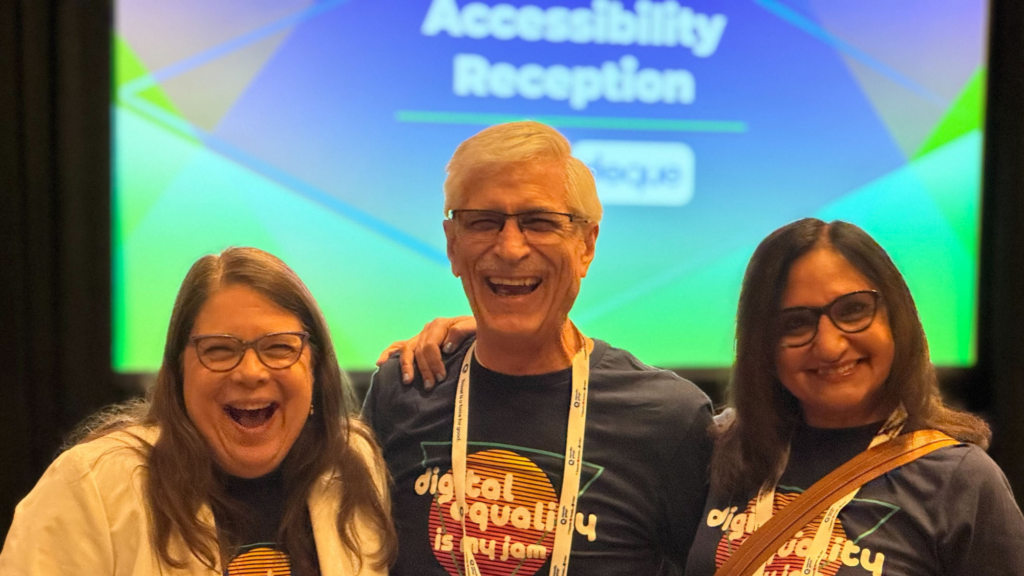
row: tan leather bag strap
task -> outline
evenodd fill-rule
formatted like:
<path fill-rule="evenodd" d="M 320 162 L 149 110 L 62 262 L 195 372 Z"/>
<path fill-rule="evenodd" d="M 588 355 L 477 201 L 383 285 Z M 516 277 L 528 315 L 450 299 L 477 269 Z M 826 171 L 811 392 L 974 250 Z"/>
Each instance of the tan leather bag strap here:
<path fill-rule="evenodd" d="M 861 453 L 821 479 L 777 513 L 765 524 L 750 536 L 716 572 L 714 576 L 749 576 L 768 560 L 786 541 L 823 511 L 851 491 L 897 467 L 901 466 L 942 447 L 958 444 L 958 441 L 937 430 L 921 430 L 902 435 Z"/>

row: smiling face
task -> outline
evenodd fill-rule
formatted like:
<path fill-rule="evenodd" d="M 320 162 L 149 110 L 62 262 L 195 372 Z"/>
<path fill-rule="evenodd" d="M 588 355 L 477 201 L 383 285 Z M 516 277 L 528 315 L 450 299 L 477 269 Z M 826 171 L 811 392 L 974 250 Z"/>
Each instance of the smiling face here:
<path fill-rule="evenodd" d="M 183 354 L 185 408 L 191 420 L 207 443 L 217 464 L 227 473 L 246 478 L 262 476 L 276 469 L 288 453 L 302 430 L 310 411 L 314 381 L 310 349 L 307 345 L 296 363 L 285 369 L 270 369 L 259 360 L 254 350 L 248 349 L 239 365 L 226 373 L 208 370 L 198 359 L 195 346 L 189 345 Z M 268 333 L 304 330 L 299 319 L 258 292 L 246 286 L 234 285 L 219 289 L 206 301 L 196 318 L 191 335 L 229 334 L 248 342 Z"/>
<path fill-rule="evenodd" d="M 593 257 L 598 228 L 597 224 L 572 224 L 565 231 L 542 243 L 531 242 L 521 233 L 515 219 L 509 218 L 495 240 L 482 242 L 472 237 L 455 221 L 444 221 L 448 252 L 454 275 L 460 277 L 481 334 L 487 332 L 509 336 L 533 337 L 560 333 Z M 458 209 L 492 210 L 510 214 L 532 211 L 571 213 L 566 201 L 564 171 L 556 164 L 520 166 L 478 176 L 466 181 L 466 193 Z"/>
<path fill-rule="evenodd" d="M 892 365 L 895 348 L 884 304 L 880 304 L 873 321 L 867 329 L 853 334 L 840 331 L 825 314 L 818 318 L 817 336 L 807 345 L 799 347 L 777 347 L 776 365 L 779 381 L 799 400 L 807 423 L 812 426 L 826 428 L 851 427 L 883 420 L 892 407 L 883 405 L 881 391 Z M 878 289 L 839 253 L 828 247 L 814 249 L 795 261 L 790 271 L 780 305 L 782 309 L 794 307 L 822 307 L 848 292 Z"/>

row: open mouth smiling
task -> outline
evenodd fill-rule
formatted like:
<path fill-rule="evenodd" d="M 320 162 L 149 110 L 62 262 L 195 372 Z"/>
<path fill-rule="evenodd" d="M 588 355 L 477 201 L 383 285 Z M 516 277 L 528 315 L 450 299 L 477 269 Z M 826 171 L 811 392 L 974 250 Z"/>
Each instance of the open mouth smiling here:
<path fill-rule="evenodd" d="M 543 281 L 537 277 L 521 278 L 489 277 L 485 279 L 488 286 L 495 295 L 506 297 L 510 297 L 527 295 L 535 291 Z"/>
<path fill-rule="evenodd" d="M 279 404 L 274 401 L 264 406 L 253 408 L 241 408 L 229 405 L 224 406 L 225 413 L 233 420 L 242 427 L 251 429 L 260 427 L 269 421 L 279 408 Z"/>
<path fill-rule="evenodd" d="M 851 374 L 864 359 L 856 359 L 811 370 L 812 373 L 823 379 L 841 379 Z"/>

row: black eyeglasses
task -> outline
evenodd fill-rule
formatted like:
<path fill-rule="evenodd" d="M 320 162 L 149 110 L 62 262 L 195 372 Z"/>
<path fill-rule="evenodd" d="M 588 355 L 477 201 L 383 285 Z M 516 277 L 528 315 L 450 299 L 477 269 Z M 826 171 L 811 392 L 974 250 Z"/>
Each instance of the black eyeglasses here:
<path fill-rule="evenodd" d="M 542 244 L 556 242 L 568 231 L 574 223 L 586 223 L 586 219 L 577 214 L 545 211 L 530 211 L 512 214 L 489 210 L 449 210 L 450 219 L 457 222 L 471 240 L 483 242 L 493 242 L 503 229 L 507 220 L 511 217 L 515 219 L 519 229 L 528 242 Z"/>
<path fill-rule="evenodd" d="M 200 363 L 209 370 L 217 372 L 228 372 L 240 364 L 247 349 L 252 348 L 261 362 L 270 369 L 285 369 L 296 363 L 302 355 L 309 334 L 305 332 L 278 332 L 266 334 L 251 341 L 244 341 L 235 336 L 226 334 L 198 335 L 190 337 L 190 342 L 194 345 Z"/>
<path fill-rule="evenodd" d="M 777 327 L 780 345 L 787 347 L 799 347 L 809 344 L 816 336 L 821 315 L 826 314 L 836 328 L 847 333 L 857 333 L 867 329 L 872 323 L 877 310 L 880 294 L 873 290 L 863 290 L 842 295 L 823 307 L 795 307 L 782 310 L 779 315 Z"/>

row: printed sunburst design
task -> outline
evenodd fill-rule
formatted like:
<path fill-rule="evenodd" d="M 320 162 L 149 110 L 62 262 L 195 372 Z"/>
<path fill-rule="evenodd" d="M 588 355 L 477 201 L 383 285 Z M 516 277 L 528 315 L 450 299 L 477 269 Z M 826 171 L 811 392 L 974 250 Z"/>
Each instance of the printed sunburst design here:
<path fill-rule="evenodd" d="M 824 511 L 803 529 L 798 536 L 782 547 L 781 554 L 773 555 L 765 567 L 764 574 L 767 576 L 778 575 L 800 574 L 806 555 L 797 554 L 795 548 L 797 543 L 806 536 L 812 537 L 820 524 Z M 719 543 L 716 555 L 716 566 L 720 567 L 750 535 L 748 528 L 742 535 L 735 535 L 731 536 L 729 531 L 725 531 Z M 773 511 L 778 512 L 793 501 L 800 494 L 792 493 L 777 493 Z M 842 563 L 825 561 L 819 571 L 820 576 L 834 576 Z M 837 519 L 832 535 L 846 539 L 846 533 L 841 521 Z M 748 517 L 752 513 L 754 506 L 753 499 L 741 514 Z"/>
<path fill-rule="evenodd" d="M 258 547 L 237 556 L 228 566 L 227 576 L 291 576 L 290 560 L 287 554 L 267 547 Z"/>
<path fill-rule="evenodd" d="M 486 530 L 467 519 L 467 535 L 492 544 L 492 558 L 482 552 L 475 557 L 483 573 L 504 576 L 515 574 L 526 576 L 534 574 L 545 562 L 554 541 L 554 533 L 547 524 L 547 515 L 553 516 L 558 497 L 546 474 L 533 462 L 525 457 L 508 450 L 494 449 L 475 453 L 467 456 L 467 468 L 478 476 L 482 485 L 488 482 L 497 489 L 490 499 L 482 491 L 476 498 L 467 494 L 466 504 L 469 508 L 478 503 L 488 507 Z M 450 514 L 452 502 L 441 504 L 436 499 L 429 521 L 429 535 L 435 556 L 448 573 L 454 576 L 462 573 L 459 543 L 462 537 L 460 524 Z M 546 549 L 543 556 L 522 556 L 529 545 Z M 442 546 L 445 536 L 453 537 L 453 547 Z M 541 510 L 541 520 L 537 522 L 534 516 Z M 506 474 L 511 474 L 513 486 L 506 486 L 510 479 Z M 497 495 L 503 488 L 509 489 L 507 494 Z M 516 519 L 526 524 L 516 527 Z"/>

